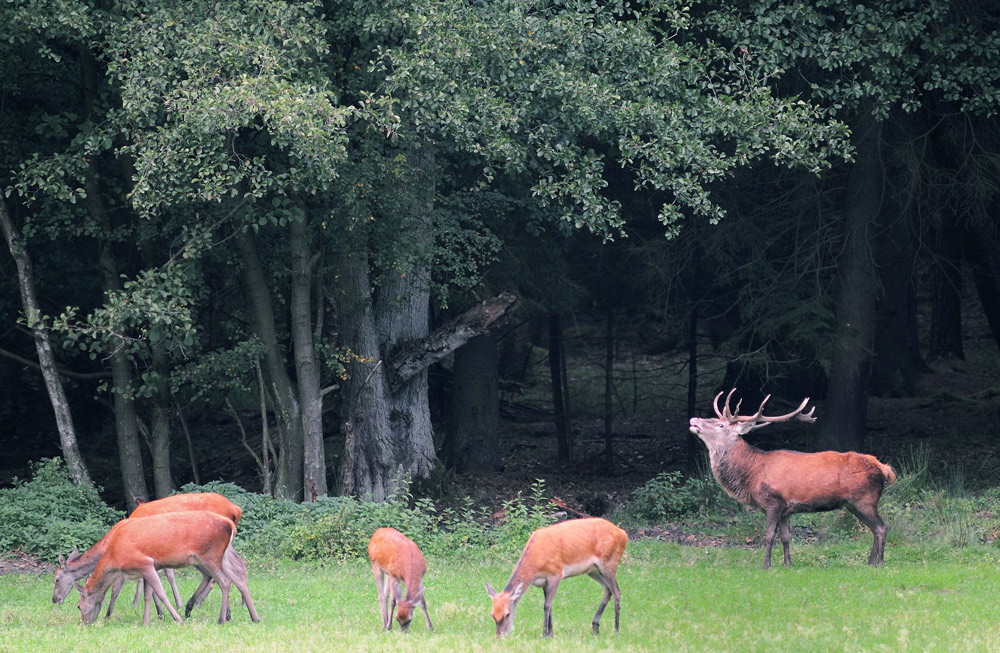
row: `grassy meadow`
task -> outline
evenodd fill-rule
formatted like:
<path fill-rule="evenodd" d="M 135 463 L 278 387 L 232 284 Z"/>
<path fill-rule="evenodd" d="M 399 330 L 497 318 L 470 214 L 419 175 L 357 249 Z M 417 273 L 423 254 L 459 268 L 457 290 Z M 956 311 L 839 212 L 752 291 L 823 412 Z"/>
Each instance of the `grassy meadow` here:
<path fill-rule="evenodd" d="M 496 642 L 483 580 L 502 587 L 511 572 L 516 556 L 490 560 L 486 555 L 457 562 L 431 557 L 424 584 L 435 631 L 429 633 L 419 609 L 408 634 L 380 632 L 375 587 L 365 561 L 324 565 L 293 562 L 250 563 L 250 587 L 262 621 L 253 625 L 234 591 L 232 622 L 218 627 L 219 594 L 217 589 L 186 623 L 154 622 L 148 629 L 141 626 L 141 607 L 131 607 L 132 582 L 124 590 L 112 618 L 82 628 L 74 591 L 63 605 L 51 604 L 52 576 L 0 575 L 0 651 L 450 651 L 955 651 L 1000 651 L 1000 548 L 982 545 L 954 548 L 889 545 L 882 570 L 865 566 L 871 539 L 860 537 L 850 541 L 813 544 L 793 540 L 793 567 L 763 571 L 760 548 L 689 547 L 651 539 L 630 542 L 618 574 L 622 592 L 622 631 L 615 634 L 612 605 L 605 612 L 599 637 L 591 634 L 590 621 L 603 593 L 599 585 L 585 576 L 566 580 L 560 586 L 553 613 L 555 638 L 542 640 L 542 591 L 532 587 L 519 604 L 513 634 Z M 197 572 L 178 574 L 183 595 L 187 596 L 197 584 Z"/>

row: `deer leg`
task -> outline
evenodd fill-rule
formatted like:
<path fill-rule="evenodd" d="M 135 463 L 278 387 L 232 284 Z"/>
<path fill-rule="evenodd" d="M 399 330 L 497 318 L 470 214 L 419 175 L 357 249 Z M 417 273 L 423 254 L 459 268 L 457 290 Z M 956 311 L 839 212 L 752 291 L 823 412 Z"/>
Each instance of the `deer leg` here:
<path fill-rule="evenodd" d="M 544 610 L 543 637 L 550 637 L 553 635 L 552 614 L 552 607 L 555 595 L 561 579 L 555 578 L 549 580 L 544 587 Z"/>
<path fill-rule="evenodd" d="M 402 590 L 401 585 L 397 579 L 387 575 L 388 581 L 386 586 L 391 588 L 391 601 L 388 613 L 387 630 L 391 630 L 392 624 L 392 618 L 396 611 L 397 605 L 402 601 Z"/>
<path fill-rule="evenodd" d="M 433 626 L 431 622 L 429 615 L 425 598 L 421 595 L 420 603 L 425 615 L 427 626 L 430 631 L 433 631 Z"/>
<path fill-rule="evenodd" d="M 375 582 L 378 596 L 378 603 L 380 611 L 381 625 L 384 631 L 386 624 L 386 614 L 387 604 L 384 599 L 384 573 L 377 564 L 373 563 L 372 568 L 373 577 Z"/>
<path fill-rule="evenodd" d="M 764 541 L 765 547 L 765 556 L 763 568 L 769 569 L 770 565 L 772 549 L 779 519 L 778 509 L 769 509 L 766 513 L 766 525 Z"/>
<path fill-rule="evenodd" d="M 601 584 L 605 590 L 603 598 L 592 621 L 592 627 L 594 634 L 599 634 L 599 625 L 602 614 L 612 596 L 612 592 L 610 584 L 606 576 L 600 570 L 596 569 L 589 573 L 590 577 Z"/>
<path fill-rule="evenodd" d="M 143 616 L 143 625 L 148 626 L 150 622 L 150 605 L 153 601 L 153 590 L 150 584 L 138 585 L 144 589 Z"/>
<path fill-rule="evenodd" d="M 175 621 L 179 623 L 183 621 L 181 617 L 170 603 L 161 582 L 155 568 L 150 567 L 141 571 L 142 576 L 146 585 L 149 585 L 154 597 L 159 599 Z M 144 617 L 144 625 L 148 625 L 148 611 L 146 609 Z"/>
<path fill-rule="evenodd" d="M 791 566 L 790 553 L 790 515 L 786 515 L 779 519 L 778 524 L 780 536 L 783 548 L 783 556 L 784 564 L 787 568 Z"/>
<path fill-rule="evenodd" d="M 212 577 L 204 571 L 202 571 L 203 577 L 198 587 L 192 595 L 185 607 L 185 617 L 189 617 L 194 607 L 200 605 L 211 589 Z"/>
<path fill-rule="evenodd" d="M 133 601 L 133 607 L 138 606 L 140 598 L 143 594 L 143 587 L 144 585 L 142 577 L 137 582 L 136 590 Z"/>
<path fill-rule="evenodd" d="M 125 579 L 124 575 L 120 575 L 114 582 L 105 617 L 108 618 L 111 616 L 117 598 L 123 587 Z"/>
<path fill-rule="evenodd" d="M 887 529 L 886 524 L 877 511 L 877 504 L 859 505 L 847 503 L 846 508 L 871 530 L 873 534 L 873 544 L 868 563 L 873 566 L 882 566 L 884 557 L 884 547 Z"/>
<path fill-rule="evenodd" d="M 163 571 L 164 575 L 167 579 L 172 591 L 174 599 L 174 603 L 178 610 L 181 608 L 181 598 L 176 583 L 174 570 L 166 567 Z"/>
<path fill-rule="evenodd" d="M 223 570 L 230 578 L 232 583 L 236 585 L 241 595 L 243 603 L 247 608 L 252 622 L 256 623 L 260 620 L 255 608 L 252 598 L 249 591 L 246 564 L 244 559 L 233 551 L 229 549 L 223 559 Z M 227 620 L 230 618 L 227 605 Z"/>

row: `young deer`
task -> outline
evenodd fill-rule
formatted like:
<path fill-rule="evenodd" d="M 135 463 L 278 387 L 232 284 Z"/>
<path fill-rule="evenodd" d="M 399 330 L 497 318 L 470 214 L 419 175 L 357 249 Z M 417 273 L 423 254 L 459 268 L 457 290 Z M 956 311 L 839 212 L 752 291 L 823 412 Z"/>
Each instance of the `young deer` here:
<path fill-rule="evenodd" d="M 129 519 L 143 518 L 151 515 L 194 510 L 208 510 L 228 518 L 238 525 L 242 513 L 240 508 L 219 493 L 189 493 L 175 495 L 141 504 L 131 513 Z M 79 579 L 92 573 L 96 567 L 108 544 L 111 535 L 124 520 L 117 524 L 103 537 L 88 550 L 81 555 L 75 547 L 66 559 L 60 555 L 54 581 L 53 603 L 61 604 Z M 181 601 L 172 569 L 165 569 L 164 573 L 172 589 L 176 607 L 180 609 Z M 106 616 L 110 616 L 123 583 L 118 581 L 113 588 Z M 137 604 L 142 588 L 142 581 L 140 578 L 135 599 Z M 161 606 L 157 602 L 156 607 L 158 614 L 162 616 Z M 191 608 L 186 611 L 188 617 Z"/>
<path fill-rule="evenodd" d="M 873 532 L 873 545 L 869 559 L 869 565 L 883 565 L 886 526 L 878 512 L 878 504 L 885 485 L 895 482 L 895 471 L 869 454 L 833 452 L 807 453 L 785 450 L 763 451 L 746 443 L 741 436 L 752 430 L 794 418 L 806 422 L 814 422 L 813 411 L 802 413 L 809 400 L 805 398 L 797 409 L 785 415 L 764 417 L 762 413 L 770 394 L 765 398 L 756 414 L 744 417 L 738 416 L 739 404 L 732 413 L 728 403 L 735 389 L 730 391 L 722 412 L 718 406 L 719 393 L 712 402 L 717 418 L 691 418 L 690 430 L 702 440 L 708 448 L 713 475 L 728 494 L 742 503 L 766 513 L 764 569 L 769 568 L 775 533 L 780 530 L 785 565 L 790 567 L 790 515 L 801 512 L 818 512 L 846 508 Z"/>
<path fill-rule="evenodd" d="M 167 599 L 156 572 L 157 568 L 174 568 L 194 566 L 217 582 L 223 595 L 219 623 L 224 623 L 229 612 L 229 585 L 236 583 L 253 622 L 259 621 L 247 584 L 245 569 L 240 569 L 231 553 L 231 544 L 236 528 L 231 520 L 209 511 L 188 511 L 124 520 L 117 525 L 97 566 L 84 587 L 77 585 L 80 596 L 79 605 L 83 624 L 88 625 L 96 619 L 106 592 L 116 580 L 122 578 L 144 578 L 146 603 L 143 618 L 143 625 L 149 625 L 150 600 L 154 593 L 166 607 L 176 622 L 182 619 Z"/>
<path fill-rule="evenodd" d="M 421 605 L 425 614 L 428 629 L 433 630 L 425 599 L 422 578 L 426 571 L 426 565 L 423 555 L 416 544 L 400 532 L 392 528 L 379 528 L 373 534 L 368 545 L 368 552 L 377 589 L 383 629 L 390 630 L 394 610 L 401 630 L 407 633 L 417 602 Z M 405 596 L 401 596 L 400 583 L 405 584 Z"/>
<path fill-rule="evenodd" d="M 628 540 L 626 532 L 608 521 L 598 517 L 566 521 L 536 530 L 529 539 L 507 585 L 502 592 L 496 592 L 487 581 L 486 588 L 492 600 L 492 615 L 496 623 L 496 635 L 500 638 L 512 630 L 516 605 L 529 585 L 542 587 L 544 594 L 544 613 L 543 636 L 549 637 L 553 635 L 552 606 L 561 579 L 583 574 L 587 574 L 601 584 L 605 590 L 603 599 L 592 621 L 592 627 L 595 634 L 599 632 L 600 618 L 610 598 L 614 598 L 615 614 L 615 631 L 619 631 L 620 590 L 616 580 L 617 569 Z"/>

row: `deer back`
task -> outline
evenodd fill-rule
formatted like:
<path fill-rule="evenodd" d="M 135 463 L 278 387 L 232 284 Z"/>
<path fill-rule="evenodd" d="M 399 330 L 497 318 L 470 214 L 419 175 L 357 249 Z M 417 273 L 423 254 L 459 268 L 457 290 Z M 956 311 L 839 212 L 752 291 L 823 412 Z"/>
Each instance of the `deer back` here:
<path fill-rule="evenodd" d="M 141 504 L 131 513 L 130 517 L 135 518 L 147 517 L 152 515 L 173 512 L 200 510 L 207 510 L 226 517 L 238 525 L 242 515 L 241 508 L 222 495 L 214 492 L 207 493 L 190 493 L 173 495 Z"/>

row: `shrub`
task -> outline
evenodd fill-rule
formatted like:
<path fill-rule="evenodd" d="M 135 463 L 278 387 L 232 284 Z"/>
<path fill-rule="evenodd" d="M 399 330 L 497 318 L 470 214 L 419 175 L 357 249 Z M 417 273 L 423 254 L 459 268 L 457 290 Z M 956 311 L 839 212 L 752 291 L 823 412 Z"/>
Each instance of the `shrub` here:
<path fill-rule="evenodd" d="M 41 460 L 32 464 L 32 479 L 27 481 L 14 480 L 13 487 L 0 489 L 0 551 L 24 550 L 51 562 L 61 554 L 67 554 L 75 546 L 82 550 L 88 548 L 104 535 L 125 514 L 106 505 L 101 499 L 95 487 L 75 485 L 60 458 Z"/>
<path fill-rule="evenodd" d="M 720 490 L 713 477 L 683 478 L 679 470 L 660 473 L 633 492 L 631 502 L 626 512 L 632 519 L 645 520 L 655 523 L 667 521 L 692 512 L 713 507 L 717 501 Z"/>

